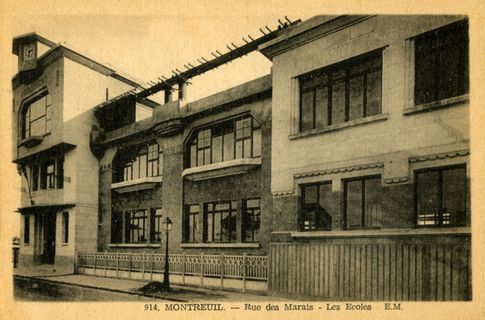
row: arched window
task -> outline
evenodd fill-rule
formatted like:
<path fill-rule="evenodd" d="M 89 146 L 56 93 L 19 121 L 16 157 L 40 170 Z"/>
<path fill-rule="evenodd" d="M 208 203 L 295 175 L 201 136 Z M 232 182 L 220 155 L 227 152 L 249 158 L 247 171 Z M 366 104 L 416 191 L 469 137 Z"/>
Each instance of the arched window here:
<path fill-rule="evenodd" d="M 20 118 L 21 135 L 22 139 L 25 139 L 36 136 L 41 136 L 51 131 L 52 103 L 50 94 L 47 91 L 29 101 L 25 104 Z"/>

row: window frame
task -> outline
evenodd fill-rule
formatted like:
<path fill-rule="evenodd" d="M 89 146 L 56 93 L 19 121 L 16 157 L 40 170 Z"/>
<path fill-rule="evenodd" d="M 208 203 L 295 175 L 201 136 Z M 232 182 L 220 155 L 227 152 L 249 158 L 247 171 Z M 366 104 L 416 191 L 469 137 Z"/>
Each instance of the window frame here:
<path fill-rule="evenodd" d="M 238 201 L 232 200 L 226 200 L 222 201 L 208 202 L 204 203 L 203 230 L 203 243 L 235 243 L 237 240 L 237 227 L 238 205 Z M 224 204 L 228 204 L 229 208 L 227 212 L 229 213 L 228 220 L 229 218 L 229 239 L 224 241 L 223 237 L 223 215 L 225 211 L 220 211 L 216 210 L 216 205 L 222 205 Z M 216 214 L 220 215 L 219 223 L 220 223 L 219 230 L 220 228 L 220 239 L 215 239 Z M 210 230 L 212 231 L 211 237 L 212 241 L 209 241 L 209 216 L 212 216 L 211 226 Z M 232 218 L 235 218 L 235 226 L 232 225 Z M 234 238 L 232 236 L 233 226 L 235 231 Z M 209 213 L 209 206 L 212 205 L 212 209 Z M 233 209 L 233 204 L 236 206 Z"/>
<path fill-rule="evenodd" d="M 469 93 L 469 30 L 468 19 L 463 19 L 431 30 L 418 35 L 412 38 L 412 59 L 411 64 L 414 69 L 411 101 L 413 106 L 418 106 L 431 104 L 465 95 Z M 460 84 L 462 87 L 458 89 L 459 93 L 455 94 L 448 93 L 442 97 L 439 96 L 439 90 L 447 87 L 446 83 L 439 86 L 436 80 L 440 78 L 437 74 L 442 70 L 438 67 L 439 57 L 443 55 L 449 54 L 449 48 L 455 48 L 460 47 L 462 52 L 460 59 Z M 432 79 L 433 96 L 427 100 L 423 98 L 418 99 L 417 95 L 418 91 L 418 78 L 421 74 L 417 69 L 418 59 L 424 59 L 432 55 L 435 56 L 434 64 L 431 71 L 433 76 L 425 75 L 420 77 L 425 78 Z M 456 43 L 442 43 L 449 39 L 463 41 Z M 442 44 L 435 47 L 432 44 L 437 42 Z M 465 32 L 463 34 L 455 31 Z"/>
<path fill-rule="evenodd" d="M 297 76 L 298 88 L 298 132 L 301 133 L 317 129 L 324 129 L 335 125 L 347 123 L 354 120 L 363 119 L 381 114 L 383 110 L 382 100 L 383 92 L 383 48 L 379 48 L 359 55 L 307 73 Z M 369 115 L 368 112 L 368 99 L 367 95 L 368 89 L 367 83 L 368 75 L 375 73 L 380 71 L 380 104 L 378 113 Z M 362 117 L 350 120 L 350 81 L 363 76 L 362 95 Z M 333 100 L 333 93 L 335 84 L 344 81 L 344 121 L 333 123 L 333 115 L 334 111 Z M 327 95 L 326 99 L 327 101 L 326 105 L 327 119 L 324 119 L 326 124 L 322 126 L 317 126 L 317 89 L 326 88 Z M 312 91 L 312 125 L 310 129 L 303 129 L 303 95 Z M 356 73 L 351 73 L 351 69 L 355 67 L 360 63 L 369 63 L 375 60 L 379 62 L 377 66 L 369 67 Z M 307 81 L 311 81 L 312 78 L 322 78 L 326 79 L 325 83 L 319 82 L 306 89 L 302 89 Z M 336 79 L 333 78 L 333 74 L 340 71 L 344 71 L 345 75 Z"/>
<path fill-rule="evenodd" d="M 163 175 L 163 152 L 160 146 L 157 142 L 148 143 L 135 146 L 129 148 L 130 155 L 122 156 L 115 158 L 115 164 L 116 172 L 113 176 L 112 183 L 132 181 L 152 177 L 157 177 Z M 150 151 L 150 147 L 157 145 L 158 154 Z M 145 166 L 145 172 L 142 174 L 142 166 Z M 155 153 L 159 156 L 151 158 Z M 149 166 L 152 171 L 150 176 Z M 134 174 L 135 169 L 139 173 Z M 153 170 L 153 169 L 156 169 L 156 175 Z M 140 160 L 144 158 L 144 162 Z"/>
<path fill-rule="evenodd" d="M 261 239 L 260 240 L 261 232 L 261 220 L 262 216 L 261 203 L 261 198 L 247 198 L 242 200 L 241 221 L 241 243 L 259 243 Z M 251 225 L 250 232 L 251 234 L 250 241 L 246 240 L 247 230 L 245 222 L 246 215 L 248 214 L 248 202 L 253 200 L 258 200 L 258 205 L 257 209 L 255 208 L 249 208 L 253 209 L 251 213 Z M 255 238 L 255 232 L 256 228 L 254 228 L 255 222 L 255 210 L 259 210 L 259 225 L 258 229 L 257 238 Z"/>
<path fill-rule="evenodd" d="M 300 201 L 300 207 L 298 217 L 298 227 L 301 232 L 322 231 L 329 231 L 333 229 L 332 221 L 333 219 L 330 220 L 330 228 L 317 227 L 315 222 L 315 230 L 305 230 L 303 223 L 304 219 L 303 218 L 303 214 L 304 206 L 306 205 L 310 206 L 310 204 L 305 204 L 305 199 L 306 191 L 305 189 L 309 187 L 317 187 L 317 201 L 312 205 L 319 205 L 320 201 L 320 186 L 324 185 L 328 185 L 332 188 L 332 180 L 323 181 L 310 183 L 301 184 L 299 185 L 301 194 Z M 315 206 L 315 215 L 314 219 L 316 222 L 316 213 L 317 211 Z M 332 217 L 331 213 L 329 211 L 328 214 Z"/>
<path fill-rule="evenodd" d="M 415 211 L 414 219 L 414 223 L 416 228 L 453 228 L 466 226 L 467 206 L 468 189 L 467 172 L 467 165 L 468 164 L 464 163 L 457 164 L 424 168 L 414 170 L 414 213 Z M 458 225 L 452 223 L 452 217 L 450 216 L 450 225 L 443 224 L 443 171 L 455 169 L 464 169 L 465 175 L 465 183 L 463 193 L 465 204 L 463 215 L 464 220 Z M 428 173 L 430 172 L 439 172 L 439 178 L 438 193 L 440 205 L 439 212 L 439 223 L 431 225 L 418 225 L 419 217 L 418 206 L 418 175 L 422 173 Z"/>
<path fill-rule="evenodd" d="M 199 243 L 199 233 L 200 227 L 198 228 L 200 220 L 200 206 L 198 202 L 193 204 L 186 204 L 184 210 L 183 233 L 183 243 Z M 192 212 L 191 207 L 197 208 L 197 211 Z M 193 228 L 191 228 L 191 221 L 193 221 Z M 192 236 L 192 241 L 190 240 Z"/>
<path fill-rule="evenodd" d="M 249 158 L 257 158 L 261 157 L 262 141 L 262 132 L 259 134 L 260 140 L 256 145 L 254 132 L 258 130 L 262 130 L 261 125 L 251 114 L 247 114 L 239 116 L 202 126 L 194 130 L 190 135 L 185 145 L 185 168 L 192 168 L 236 159 Z M 244 121 L 249 119 L 250 123 L 250 135 L 238 138 L 236 125 L 239 121 L 243 121 L 243 125 L 242 129 L 244 134 Z M 214 162 L 214 146 L 213 139 L 221 136 L 221 161 Z M 199 146 L 199 133 L 208 130 L 210 133 L 210 145 Z M 228 157 L 225 151 L 226 144 L 225 139 L 228 134 L 232 134 L 232 154 Z M 209 163 L 201 162 L 199 158 L 199 153 L 209 150 Z M 238 143 L 242 143 L 242 154 L 238 158 L 237 149 Z M 247 140 L 249 144 L 249 154 L 246 155 L 244 147 Z M 259 154 L 255 156 L 255 149 L 259 144 Z M 230 129 L 225 130 L 224 125 L 228 126 Z M 196 159 L 193 159 L 194 154 Z M 205 161 L 205 152 L 204 154 L 204 159 Z"/>
<path fill-rule="evenodd" d="M 346 179 L 343 179 L 343 230 L 377 230 L 382 228 L 382 216 L 380 217 L 381 221 L 379 221 L 379 226 L 367 226 L 365 225 L 367 213 L 365 209 L 366 204 L 365 189 L 365 181 L 368 180 L 379 179 L 381 182 L 381 188 L 380 192 L 382 192 L 382 176 L 379 174 L 373 175 L 354 177 Z M 347 184 L 350 182 L 354 182 L 359 180 L 361 183 L 361 214 L 360 227 L 348 227 L 348 205 L 347 201 L 348 199 Z"/>
<path fill-rule="evenodd" d="M 32 137 L 40 136 L 44 136 L 50 133 L 52 128 L 51 124 L 52 120 L 52 97 L 49 92 L 49 91 L 45 90 L 26 100 L 22 105 L 22 110 L 20 114 L 19 124 L 20 130 L 20 135 L 21 141 Z M 32 105 L 41 99 L 45 99 L 45 103 L 43 107 L 43 114 L 39 116 L 32 120 L 31 109 Z M 38 135 L 32 135 L 32 123 L 36 122 L 38 121 L 44 121 L 44 129 L 42 133 Z"/>

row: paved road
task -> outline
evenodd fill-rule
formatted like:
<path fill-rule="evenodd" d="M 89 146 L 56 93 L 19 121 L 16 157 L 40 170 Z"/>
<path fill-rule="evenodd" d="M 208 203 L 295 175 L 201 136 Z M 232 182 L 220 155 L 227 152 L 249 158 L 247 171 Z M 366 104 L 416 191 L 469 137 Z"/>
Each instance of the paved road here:
<path fill-rule="evenodd" d="M 154 301 L 154 299 L 141 296 L 98 289 L 94 289 L 59 283 L 56 283 L 45 281 L 38 279 L 32 279 L 14 278 L 14 296 L 16 300 L 23 301 Z"/>

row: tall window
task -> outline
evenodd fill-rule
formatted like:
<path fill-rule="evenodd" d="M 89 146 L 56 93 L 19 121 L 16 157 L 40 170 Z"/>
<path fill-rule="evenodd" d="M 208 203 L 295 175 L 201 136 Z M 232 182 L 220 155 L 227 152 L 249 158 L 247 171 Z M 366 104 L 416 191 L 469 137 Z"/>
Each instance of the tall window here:
<path fill-rule="evenodd" d="M 192 243 L 194 242 L 198 242 L 198 237 L 197 237 L 199 229 L 199 204 L 191 205 L 186 206 L 184 220 L 184 242 L 188 242 Z"/>
<path fill-rule="evenodd" d="M 69 213 L 67 212 L 63 212 L 62 215 L 62 239 L 63 243 L 68 243 L 69 241 Z"/>
<path fill-rule="evenodd" d="M 134 211 L 129 211 L 125 213 L 125 243 L 142 243 L 147 242 L 147 222 L 148 224 L 147 215 L 147 210 L 138 210 Z"/>
<path fill-rule="evenodd" d="M 235 242 L 236 238 L 236 219 L 237 201 L 230 201 L 232 202 L 214 203 L 209 203 L 205 205 L 204 223 L 206 227 L 204 230 L 204 238 L 205 242 Z"/>
<path fill-rule="evenodd" d="M 299 78 L 300 88 L 300 120 L 299 127 L 300 131 L 305 131 L 337 124 L 374 115 L 381 114 L 382 62 L 381 51 L 374 52 L 306 74 Z"/>
<path fill-rule="evenodd" d="M 381 226 L 382 206 L 382 194 L 381 177 L 364 177 L 345 181 L 344 189 L 345 205 L 345 213 L 346 217 L 345 224 L 347 229 L 377 228 Z"/>
<path fill-rule="evenodd" d="M 24 244 L 27 245 L 30 243 L 30 216 L 25 214 L 24 217 Z"/>
<path fill-rule="evenodd" d="M 159 144 L 154 144 L 144 145 L 127 150 L 122 151 L 115 162 L 116 169 L 116 173 L 113 177 L 113 182 L 129 181 L 148 177 L 152 177 L 161 175 L 163 170 L 163 155 L 159 148 Z"/>
<path fill-rule="evenodd" d="M 330 215 L 332 203 L 332 187 L 331 182 L 319 183 L 321 184 L 304 185 L 301 187 L 302 195 L 301 201 L 300 226 L 300 231 L 329 230 L 332 228 L 332 216 Z"/>
<path fill-rule="evenodd" d="M 416 184 L 416 199 L 417 221 L 418 226 L 465 226 L 466 198 L 466 170 L 465 166 L 453 166 L 455 167 L 435 168 L 416 172 L 415 178 Z"/>
<path fill-rule="evenodd" d="M 150 224 L 150 242 L 153 243 L 159 243 L 161 240 L 161 225 L 162 213 L 162 209 L 158 208 L 156 209 L 151 209 Z"/>
<path fill-rule="evenodd" d="M 49 93 L 46 92 L 41 95 L 35 98 L 35 100 L 28 102 L 28 104 L 24 106 L 24 110 L 21 116 L 21 134 L 22 140 L 33 136 L 41 136 L 51 131 L 52 104 L 51 97 Z"/>
<path fill-rule="evenodd" d="M 242 224 L 242 238 L 243 242 L 258 242 L 260 239 L 261 212 L 260 205 L 260 199 L 249 199 L 243 201 Z"/>
<path fill-rule="evenodd" d="M 187 145 L 186 159 L 188 167 L 195 167 L 235 159 L 257 157 L 261 156 L 261 128 L 258 122 L 249 116 L 241 118 L 233 119 L 212 125 L 211 127 L 202 129 L 194 133 Z"/>
<path fill-rule="evenodd" d="M 53 188 L 61 189 L 63 188 L 64 176 L 64 171 L 63 167 L 64 163 L 64 159 L 62 156 L 61 158 L 53 159 L 47 161 L 39 164 L 33 164 L 32 167 L 31 180 L 32 190 L 36 192 L 39 188 L 42 189 L 55 189 Z"/>
<path fill-rule="evenodd" d="M 416 105 L 448 98 L 464 94 L 468 92 L 468 21 L 461 21 L 426 33 L 420 36 L 415 39 L 415 103 Z"/>

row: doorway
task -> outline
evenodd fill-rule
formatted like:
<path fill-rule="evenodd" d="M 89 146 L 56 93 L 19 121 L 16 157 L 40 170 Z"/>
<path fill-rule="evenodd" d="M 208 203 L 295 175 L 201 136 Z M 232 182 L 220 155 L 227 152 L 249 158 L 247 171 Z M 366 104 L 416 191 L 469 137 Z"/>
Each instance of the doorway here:
<path fill-rule="evenodd" d="M 43 245 L 42 264 L 54 264 L 55 256 L 55 249 L 56 227 L 56 212 L 46 212 L 43 216 Z"/>

